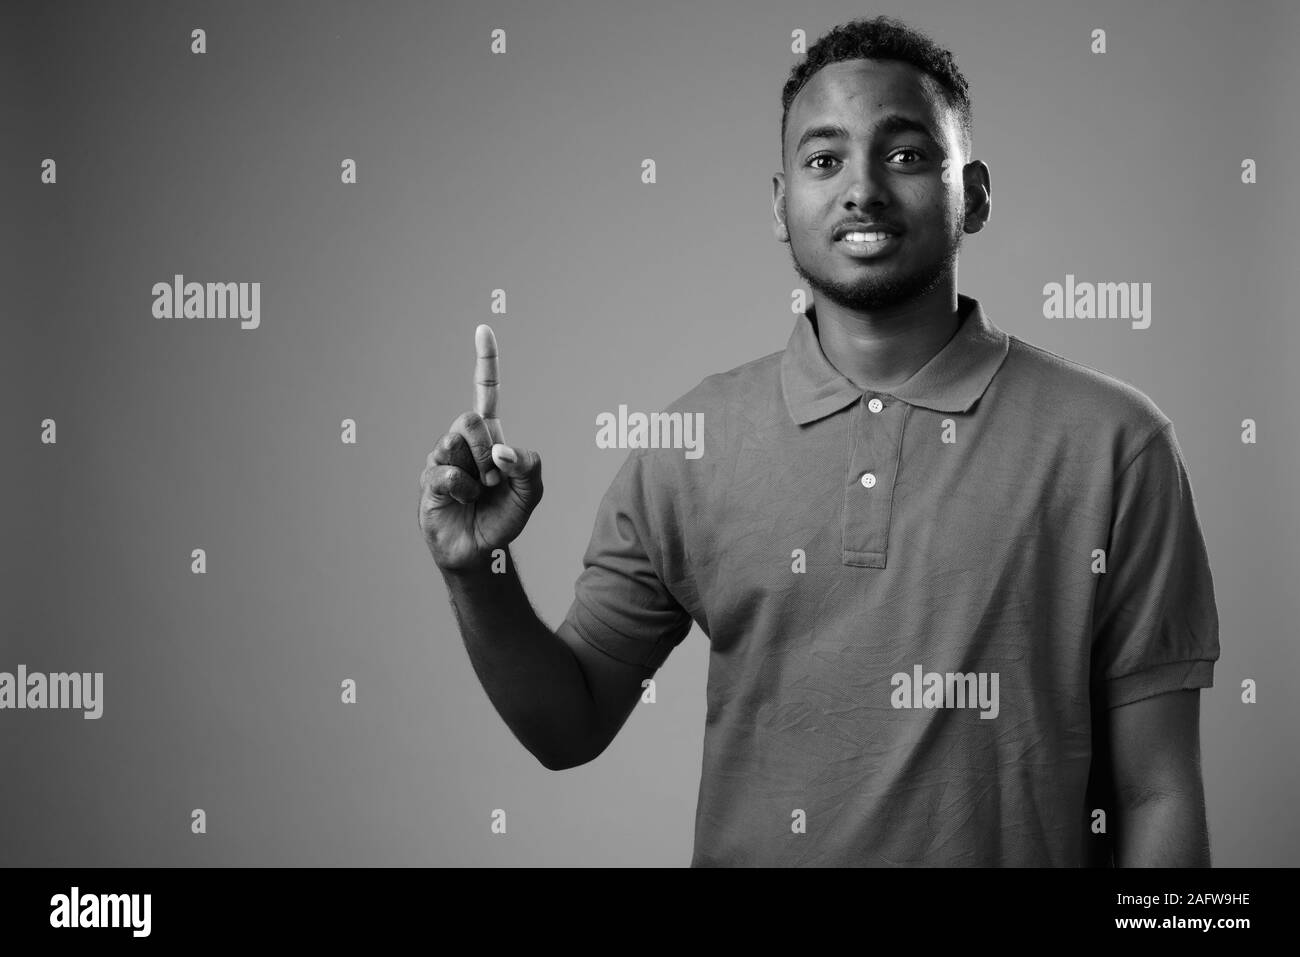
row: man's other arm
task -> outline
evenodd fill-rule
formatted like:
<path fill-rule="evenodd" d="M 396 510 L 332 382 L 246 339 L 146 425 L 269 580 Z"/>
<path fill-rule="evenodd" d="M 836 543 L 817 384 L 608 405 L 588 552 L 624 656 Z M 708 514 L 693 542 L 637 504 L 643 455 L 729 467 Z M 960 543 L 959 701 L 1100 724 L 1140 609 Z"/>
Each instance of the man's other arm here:
<path fill-rule="evenodd" d="M 1199 688 L 1165 693 L 1110 709 L 1107 715 L 1116 803 L 1113 816 L 1116 867 L 1210 867 L 1211 861 L 1199 748 Z"/>

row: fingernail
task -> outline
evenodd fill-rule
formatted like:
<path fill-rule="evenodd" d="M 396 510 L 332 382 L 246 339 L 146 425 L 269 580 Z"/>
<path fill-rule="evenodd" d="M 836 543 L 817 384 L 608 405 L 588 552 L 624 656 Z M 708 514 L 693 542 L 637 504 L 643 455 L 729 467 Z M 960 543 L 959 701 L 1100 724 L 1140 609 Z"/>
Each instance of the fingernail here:
<path fill-rule="evenodd" d="M 488 472 L 485 480 L 485 484 L 490 487 L 497 485 L 501 480 L 500 471 L 494 468 Z"/>
<path fill-rule="evenodd" d="M 498 457 L 507 462 L 513 463 L 517 461 L 517 456 L 513 449 L 503 445 L 501 446 L 497 452 Z"/>

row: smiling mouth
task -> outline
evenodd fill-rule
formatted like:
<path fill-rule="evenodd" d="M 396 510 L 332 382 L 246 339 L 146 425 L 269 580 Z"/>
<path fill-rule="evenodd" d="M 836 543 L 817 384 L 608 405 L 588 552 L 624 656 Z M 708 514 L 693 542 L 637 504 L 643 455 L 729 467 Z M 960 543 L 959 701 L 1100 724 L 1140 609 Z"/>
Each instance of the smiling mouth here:
<path fill-rule="evenodd" d="M 842 238 L 835 241 L 836 245 L 853 258 L 871 258 L 893 251 L 902 240 L 898 234 L 882 232 L 850 232 Z"/>

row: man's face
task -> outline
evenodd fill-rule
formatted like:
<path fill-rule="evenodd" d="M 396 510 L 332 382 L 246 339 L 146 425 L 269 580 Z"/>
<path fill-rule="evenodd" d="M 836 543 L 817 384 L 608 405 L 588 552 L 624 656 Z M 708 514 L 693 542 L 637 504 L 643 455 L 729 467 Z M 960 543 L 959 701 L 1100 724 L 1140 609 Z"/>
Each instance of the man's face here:
<path fill-rule="evenodd" d="M 915 67 L 898 61 L 860 59 L 831 64 L 816 72 L 792 103 L 787 119 L 785 170 L 774 178 L 774 214 L 784 221 L 795 270 L 816 292 L 849 310 L 872 311 L 899 305 L 933 290 L 953 268 L 967 220 L 963 182 L 964 156 L 956 117 L 943 101 L 938 85 Z M 856 242 L 836 237 L 837 226 L 856 221 L 881 224 L 893 234 L 881 241 Z M 976 215 L 971 232 L 983 225 Z"/>

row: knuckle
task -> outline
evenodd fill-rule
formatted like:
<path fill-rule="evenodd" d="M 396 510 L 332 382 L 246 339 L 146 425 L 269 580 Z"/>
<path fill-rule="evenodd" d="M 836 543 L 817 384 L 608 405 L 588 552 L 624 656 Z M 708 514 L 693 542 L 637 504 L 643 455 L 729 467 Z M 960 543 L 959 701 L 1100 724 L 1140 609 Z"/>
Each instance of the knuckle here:
<path fill-rule="evenodd" d="M 430 463 L 447 464 L 449 460 L 465 442 L 464 437 L 458 432 L 453 431 L 445 434 L 439 439 L 429 457 Z"/>
<path fill-rule="evenodd" d="M 459 434 L 463 438 L 472 441 L 473 436 L 485 428 L 482 417 L 477 412 L 470 410 L 461 413 L 452 424 L 449 433 Z"/>
<path fill-rule="evenodd" d="M 444 437 L 449 444 L 448 451 L 454 451 L 462 442 L 476 453 L 483 447 L 485 442 L 489 443 L 488 448 L 490 449 L 490 436 L 485 422 L 482 416 L 475 412 L 463 412 L 453 424 L 453 428 L 448 436 Z"/>

